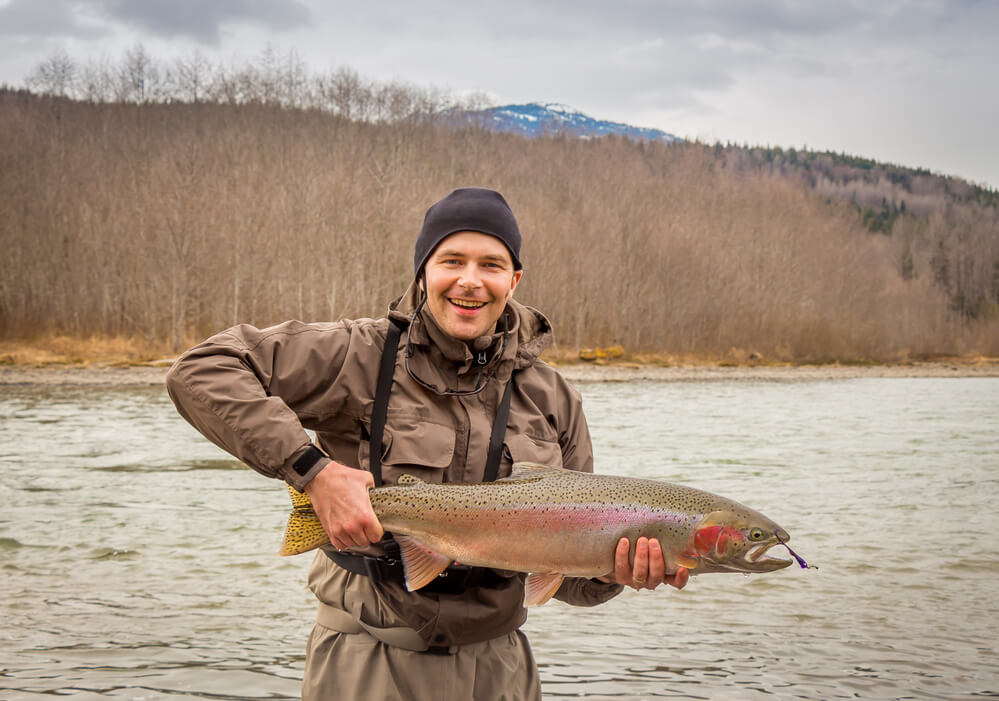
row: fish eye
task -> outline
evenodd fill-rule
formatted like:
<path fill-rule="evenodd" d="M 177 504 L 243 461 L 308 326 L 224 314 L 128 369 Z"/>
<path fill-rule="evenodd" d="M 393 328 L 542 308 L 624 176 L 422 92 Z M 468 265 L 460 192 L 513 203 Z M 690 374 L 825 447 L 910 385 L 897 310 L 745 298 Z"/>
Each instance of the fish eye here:
<path fill-rule="evenodd" d="M 759 528 L 755 528 L 751 530 L 749 535 L 751 540 L 756 541 L 764 539 L 765 535 L 764 531 Z"/>

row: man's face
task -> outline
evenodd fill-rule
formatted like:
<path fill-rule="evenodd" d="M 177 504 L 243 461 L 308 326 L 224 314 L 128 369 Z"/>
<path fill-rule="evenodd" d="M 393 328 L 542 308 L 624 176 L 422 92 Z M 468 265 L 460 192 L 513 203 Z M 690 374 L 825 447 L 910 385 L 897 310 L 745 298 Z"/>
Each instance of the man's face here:
<path fill-rule="evenodd" d="M 461 232 L 446 237 L 431 254 L 425 266 L 425 281 L 427 296 L 427 306 L 439 326 L 452 337 L 466 341 L 480 337 L 493 331 L 500 316 L 522 275 L 522 270 L 515 271 L 510 253 L 504 244 L 495 237 L 475 232 Z"/>

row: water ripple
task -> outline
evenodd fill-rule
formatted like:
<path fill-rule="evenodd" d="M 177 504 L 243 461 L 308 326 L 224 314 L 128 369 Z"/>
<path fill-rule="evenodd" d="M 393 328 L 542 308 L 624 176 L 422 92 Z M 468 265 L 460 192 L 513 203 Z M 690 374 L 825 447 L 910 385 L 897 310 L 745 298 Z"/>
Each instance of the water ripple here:
<path fill-rule="evenodd" d="M 900 380 L 797 383 L 642 383 L 581 385 L 599 471 L 683 482 L 736 498 L 769 514 L 792 534 L 795 549 L 819 570 L 787 570 L 752 578 L 711 575 L 694 577 L 684 591 L 628 592 L 599 607 L 579 610 L 554 602 L 532 610 L 526 628 L 537 658 L 546 698 L 627 699 L 944 699 L 999 696 L 994 583 L 999 575 L 999 548 L 990 536 L 999 530 L 999 470 L 993 417 L 999 416 L 999 380 Z M 298 698 L 305 642 L 314 617 L 314 601 L 303 585 L 310 558 L 277 558 L 287 499 L 281 484 L 261 478 L 205 441 L 179 418 L 160 389 L 104 391 L 12 389 L 0 399 L 4 471 L 0 471 L 0 615 L 5 623 L 0 698 L 17 699 L 42 695 L 269 699 Z M 39 442 L 55 428 L 60 440 Z"/>

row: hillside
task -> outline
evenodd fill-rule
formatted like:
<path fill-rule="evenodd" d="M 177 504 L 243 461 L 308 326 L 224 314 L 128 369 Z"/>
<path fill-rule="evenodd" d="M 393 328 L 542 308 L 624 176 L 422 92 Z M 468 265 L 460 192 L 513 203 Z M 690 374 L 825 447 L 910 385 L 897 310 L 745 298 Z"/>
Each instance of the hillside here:
<path fill-rule="evenodd" d="M 844 171 L 840 162 L 805 168 L 755 149 L 626 139 L 527 138 L 434 118 L 415 97 L 393 117 L 359 119 L 350 112 L 258 102 L 86 102 L 7 90 L 0 94 L 1 242 L 8 253 L 0 263 L 0 338 L 29 338 L 40 335 L 135 337 L 176 349 L 238 321 L 266 325 L 292 316 L 311 321 L 380 314 L 409 281 L 411 246 L 426 206 L 455 186 L 474 184 L 498 188 L 511 200 L 525 233 L 525 280 L 517 292 L 522 301 L 542 308 L 556 323 L 560 351 L 621 344 L 627 353 L 743 359 L 756 352 L 769 359 L 812 361 L 890 360 L 960 353 L 999 355 L 999 255 L 995 203 L 957 180 L 942 192 L 936 175 L 918 173 L 903 183 L 889 170 Z M 891 223 L 875 229 L 864 216 L 881 192 Z"/>
<path fill-rule="evenodd" d="M 571 107 L 555 103 L 528 103 L 517 105 L 507 105 L 467 111 L 463 114 L 470 121 L 490 130 L 510 132 L 532 137 L 565 135 L 583 138 L 596 138 L 612 135 L 641 140 L 660 141 L 668 144 L 683 140 L 659 129 L 638 127 L 613 121 L 596 119 Z"/>
<path fill-rule="evenodd" d="M 863 226 L 871 232 L 893 237 L 899 275 L 908 280 L 922 275 L 933 281 L 950 300 L 952 309 L 965 318 L 986 319 L 999 317 L 999 192 L 969 183 L 959 178 L 843 154 L 771 147 L 754 147 L 716 144 L 711 149 L 719 165 L 741 173 L 764 174 L 796 181 L 828 199 L 848 203 L 854 207 Z M 470 111 L 468 117 L 487 130 L 516 133 L 529 137 L 555 137 L 598 138 L 612 135 L 640 141 L 679 142 L 678 138 L 663 131 L 598 120 L 560 104 L 532 103 L 524 105 L 509 105 Z"/>

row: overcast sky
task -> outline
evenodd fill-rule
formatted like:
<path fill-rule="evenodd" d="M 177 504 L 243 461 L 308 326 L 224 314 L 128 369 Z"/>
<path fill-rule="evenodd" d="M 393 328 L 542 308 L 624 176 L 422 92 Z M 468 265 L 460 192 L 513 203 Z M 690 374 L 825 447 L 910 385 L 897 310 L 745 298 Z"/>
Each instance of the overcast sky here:
<path fill-rule="evenodd" d="M 839 151 L 954 175 L 999 189 L 999 3 L 991 0 L 625 0 L 387 1 L 293 0 L 0 0 L 0 82 L 19 86 L 38 63 L 62 50 L 80 62 L 105 56 L 116 60 L 137 43 L 162 62 L 200 51 L 212 60 L 253 61 L 268 45 L 279 53 L 294 50 L 314 72 L 347 66 L 369 79 L 394 80 L 464 92 L 484 92 L 497 104 L 537 101 L 565 103 L 594 117 L 659 128 L 686 138 Z"/>

